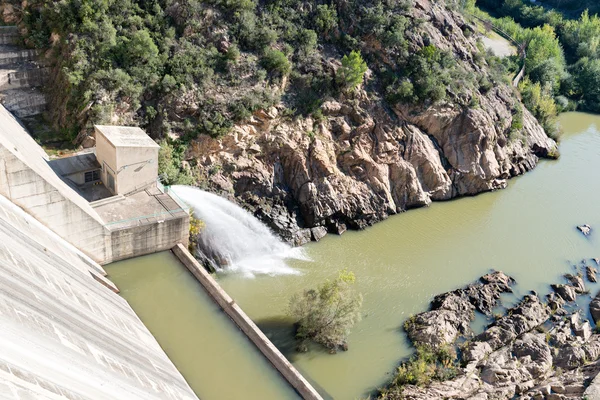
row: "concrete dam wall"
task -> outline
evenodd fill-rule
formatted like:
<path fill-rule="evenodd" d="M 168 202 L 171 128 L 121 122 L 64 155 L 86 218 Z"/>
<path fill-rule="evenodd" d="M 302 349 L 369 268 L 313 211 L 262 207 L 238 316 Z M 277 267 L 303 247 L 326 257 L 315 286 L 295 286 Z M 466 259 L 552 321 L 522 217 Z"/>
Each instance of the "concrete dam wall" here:
<path fill-rule="evenodd" d="M 4 197 L 0 195 L 0 327 L 0 399 L 44 398 L 91 399 L 197 399 L 190 388 L 155 340 L 124 299 L 96 281 L 90 274 L 90 270 L 103 271 L 101 267 Z"/>
<path fill-rule="evenodd" d="M 9 111 L 0 104 L 0 194 L 12 201 L 97 262 L 101 264 L 169 249 L 178 243 L 187 243 L 189 232 L 189 216 L 181 204 L 154 186 L 150 185 L 129 196 L 115 196 L 104 201 L 90 202 L 81 195 L 74 184 L 58 175 L 47 155 Z"/>

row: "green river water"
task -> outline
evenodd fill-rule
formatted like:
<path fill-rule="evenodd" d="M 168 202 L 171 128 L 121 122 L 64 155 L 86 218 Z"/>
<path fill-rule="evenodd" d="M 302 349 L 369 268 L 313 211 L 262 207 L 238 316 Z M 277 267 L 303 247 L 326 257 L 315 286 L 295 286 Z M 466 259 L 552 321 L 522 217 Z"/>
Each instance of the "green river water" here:
<path fill-rule="evenodd" d="M 600 240 L 597 232 L 586 238 L 574 228 L 578 224 L 587 223 L 600 229 L 598 198 L 600 194 L 600 117 L 581 113 L 566 113 L 559 118 L 564 132 L 560 146 L 562 156 L 559 161 L 543 161 L 534 171 L 511 181 L 505 190 L 443 203 L 397 215 L 362 232 L 348 232 L 340 237 L 329 235 L 320 242 L 307 245 L 305 250 L 313 262 L 289 261 L 302 275 L 260 276 L 251 279 L 231 273 L 218 276 L 219 283 L 326 397 L 341 399 L 363 398 L 387 381 L 399 361 L 412 352 L 402 329 L 403 322 L 411 315 L 425 310 L 433 295 L 462 286 L 492 269 L 501 270 L 517 279 L 517 293 L 533 289 L 546 294 L 550 283 L 559 282 L 563 273 L 572 271 L 571 265 L 585 258 L 600 257 Z M 206 298 L 189 274 L 166 253 L 115 264 L 108 268 L 109 274 L 197 393 L 204 399 L 284 399 L 291 395 L 279 377 L 267 368 L 265 362 Z M 364 294 L 363 319 L 355 327 L 349 339 L 349 351 L 332 355 L 318 350 L 303 354 L 295 354 L 290 336 L 291 326 L 284 316 L 291 293 L 316 285 L 346 266 L 357 275 L 357 288 Z M 249 370 L 251 376 L 233 377 Z M 231 363 L 236 363 L 240 366 L 232 372 Z"/>

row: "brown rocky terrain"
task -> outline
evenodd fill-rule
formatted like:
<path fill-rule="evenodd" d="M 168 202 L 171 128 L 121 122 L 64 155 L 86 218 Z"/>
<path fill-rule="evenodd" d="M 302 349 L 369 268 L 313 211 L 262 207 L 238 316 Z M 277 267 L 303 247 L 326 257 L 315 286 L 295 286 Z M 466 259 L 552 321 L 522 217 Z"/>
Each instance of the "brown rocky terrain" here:
<path fill-rule="evenodd" d="M 519 304 L 508 309 L 481 333 L 473 337 L 470 326 L 475 310 L 489 315 L 489 307 L 482 308 L 477 304 L 497 305 L 499 293 L 511 291 L 512 279 L 500 272 L 495 272 L 482 277 L 481 281 L 460 289 L 437 296 L 431 304 L 431 309 L 408 320 L 404 326 L 414 345 L 435 348 L 446 346 L 457 346 L 457 338 L 466 337 L 467 341 L 459 345 L 457 373 L 449 379 L 434 379 L 426 385 L 409 384 L 396 386 L 384 391 L 381 398 L 388 399 L 470 399 L 474 400 L 509 399 L 596 399 L 600 394 L 600 334 L 593 329 L 585 317 L 586 313 L 576 305 L 577 295 L 585 293 L 585 285 L 580 275 L 565 275 L 566 284 L 552 285 L 553 290 L 544 300 L 534 293 L 523 296 Z M 600 293 L 591 302 L 590 307 L 593 318 L 599 319 Z"/>
<path fill-rule="evenodd" d="M 232 133 L 220 139 L 202 136 L 193 141 L 186 155 L 187 161 L 204 175 L 206 189 L 225 195 L 249 209 L 287 240 L 297 245 L 319 239 L 328 232 L 342 233 L 347 229 L 361 229 L 394 214 L 439 201 L 504 188 L 508 179 L 534 168 L 540 157 L 556 157 L 556 143 L 548 137 L 530 112 L 523 110 L 523 127 L 517 135 L 511 134 L 511 126 L 520 102 L 512 87 L 501 83 L 486 91 L 474 89 L 462 100 L 458 96 L 450 96 L 451 100 L 431 105 L 389 105 L 379 93 L 378 88 L 368 83 L 357 91 L 325 102 L 321 107 L 322 117 L 290 118 L 282 105 L 259 111 L 246 123 L 235 126 Z M 435 2 L 419 0 L 411 13 L 423 21 L 420 33 L 410 38 L 414 47 L 423 46 L 423 36 L 438 48 L 451 51 L 472 74 L 487 76 L 486 67 L 475 61 L 478 51 L 475 38 L 465 34 L 467 23 L 461 15 Z M 335 59 L 325 61 L 333 69 L 337 68 Z"/>

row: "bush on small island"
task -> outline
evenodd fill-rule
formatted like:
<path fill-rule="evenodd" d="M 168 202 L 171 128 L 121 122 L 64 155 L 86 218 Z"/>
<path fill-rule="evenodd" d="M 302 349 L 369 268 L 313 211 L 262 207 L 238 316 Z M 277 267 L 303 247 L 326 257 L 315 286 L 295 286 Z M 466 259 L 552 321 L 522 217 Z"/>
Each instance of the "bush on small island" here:
<path fill-rule="evenodd" d="M 428 346 L 421 346 L 417 347 L 416 352 L 409 360 L 402 363 L 398 368 L 391 386 L 380 390 L 380 398 L 402 398 L 401 395 L 403 386 L 407 385 L 426 386 L 433 380 L 442 381 L 453 379 L 457 375 L 458 369 L 458 364 L 456 351 L 454 347 L 449 345 L 445 345 L 435 348 Z"/>
<path fill-rule="evenodd" d="M 313 341 L 324 346 L 334 353 L 339 349 L 347 350 L 346 340 L 351 328 L 360 318 L 360 311 L 362 304 L 362 295 L 355 292 L 353 286 L 355 282 L 355 277 L 353 273 L 343 269 L 335 280 L 328 280 L 314 289 L 309 289 L 294 295 L 290 300 L 289 313 L 296 321 L 297 332 L 296 336 L 299 341 L 298 350 L 304 352 L 308 350 L 308 341 Z"/>

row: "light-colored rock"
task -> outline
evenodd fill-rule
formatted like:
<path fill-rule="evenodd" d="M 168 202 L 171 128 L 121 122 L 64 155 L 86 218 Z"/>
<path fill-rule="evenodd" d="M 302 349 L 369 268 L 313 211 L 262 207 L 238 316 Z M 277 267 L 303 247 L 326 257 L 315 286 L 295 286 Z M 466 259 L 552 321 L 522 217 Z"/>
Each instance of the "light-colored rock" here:
<path fill-rule="evenodd" d="M 208 178 L 209 191 L 222 192 L 228 185 L 239 203 L 251 209 L 276 232 L 286 238 L 293 237 L 289 231 L 324 226 L 331 232 L 342 232 L 341 228 L 362 229 L 389 216 L 412 208 L 426 206 L 435 201 L 504 188 L 508 179 L 532 169 L 538 163 L 538 157 L 554 157 L 557 153 L 556 143 L 548 137 L 528 110 L 523 111 L 523 140 L 510 140 L 509 135 L 515 105 L 519 102 L 510 87 L 500 84 L 485 93 L 471 93 L 478 101 L 479 107 L 458 106 L 459 99 L 451 96 L 452 101 L 414 106 L 405 104 L 391 105 L 383 101 L 381 93 L 359 89 L 350 98 L 325 99 L 321 107 L 323 118 L 319 123 L 308 117 L 291 119 L 271 110 L 257 110 L 249 121 L 234 127 L 232 133 L 220 139 L 201 136 L 192 143 L 186 157 L 195 160 L 201 171 L 208 172 L 216 163 L 224 167 L 222 171 L 220 181 Z M 478 51 L 475 39 L 465 37 L 462 28 L 466 23 L 462 16 L 435 2 L 423 0 L 410 9 L 411 17 L 421 19 L 422 34 L 410 35 L 409 40 L 416 47 L 424 46 L 423 36 L 440 49 L 452 52 L 470 74 L 486 74 L 481 66 L 474 62 L 474 56 Z M 268 216 L 275 206 L 284 204 L 289 213 L 286 223 L 278 209 L 276 218 Z M 181 99 L 182 107 L 194 100 Z M 322 60 L 334 69 L 333 61 Z M 253 201 L 256 196 L 261 196 L 262 202 Z"/>
<path fill-rule="evenodd" d="M 591 234 L 591 230 L 592 230 L 591 226 L 587 224 L 583 224 L 585 225 L 581 225 L 577 226 L 577 228 L 584 236 L 588 236 Z"/>

